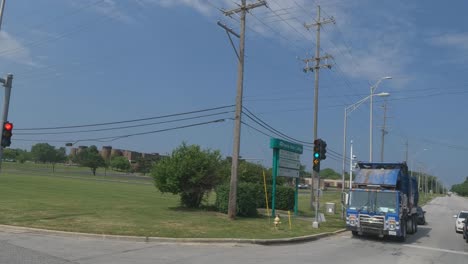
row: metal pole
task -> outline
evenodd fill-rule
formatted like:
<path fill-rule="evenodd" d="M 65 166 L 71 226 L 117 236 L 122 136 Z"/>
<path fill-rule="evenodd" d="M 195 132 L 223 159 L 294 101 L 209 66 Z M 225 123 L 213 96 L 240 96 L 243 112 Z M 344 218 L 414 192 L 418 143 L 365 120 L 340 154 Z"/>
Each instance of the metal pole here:
<path fill-rule="evenodd" d="M 370 140 L 369 145 L 370 149 L 369 154 L 369 162 L 372 162 L 373 150 L 373 144 L 372 146 L 373 140 L 373 98 L 374 86 L 371 86 L 370 91 L 371 91 L 370 96 L 370 123 L 369 138 Z"/>
<path fill-rule="evenodd" d="M 315 67 L 314 104 L 314 126 L 313 130 L 314 134 L 314 142 L 318 137 L 317 133 L 318 119 L 318 106 L 319 84 L 319 80 L 320 58 L 320 27 L 321 29 L 320 20 L 320 6 L 318 6 L 317 21 L 317 26 L 316 37 L 317 41 L 316 44 L 316 51 L 315 58 L 316 62 Z M 314 178 L 317 178 L 317 188 L 316 186 L 317 191 L 315 211 L 315 220 L 313 224 L 314 229 L 319 227 L 319 220 L 318 216 L 319 210 L 319 201 L 320 181 L 320 177 L 317 172 L 313 171 L 312 178 L 312 183 Z M 313 200 L 313 194 L 311 197 L 311 203 Z"/>
<path fill-rule="evenodd" d="M 346 151 L 346 139 L 347 121 L 347 109 L 345 106 L 344 113 L 344 119 L 343 138 L 343 149 L 342 168 L 342 193 L 344 193 L 345 187 L 345 169 Z M 345 216 L 344 211 L 345 213 L 345 205 L 342 201 L 342 213 L 341 215 L 343 220 Z"/>
<path fill-rule="evenodd" d="M 3 21 L 3 16 L 5 5 L 6 0 L 2 0 L 0 7 L 0 29 L 1 31 L 2 19 Z"/>
<path fill-rule="evenodd" d="M 349 174 L 350 174 L 349 185 L 349 189 L 351 192 L 352 188 L 352 177 L 353 161 L 353 142 L 351 139 L 350 146 L 350 170 Z"/>
<path fill-rule="evenodd" d="M 3 130 L 4 126 L 3 124 L 8 120 L 9 106 L 11 92 L 13 76 L 12 74 L 7 74 L 7 75 L 6 79 L 1 79 L 4 85 L 5 89 L 4 101 L 3 108 L 2 118 L 0 126 L 1 126 L 0 131 L 0 135 L 3 135 Z M 1 170 L 2 161 L 3 155 L 3 148 L 4 147 L 0 146 L 0 172 Z"/>
<path fill-rule="evenodd" d="M 278 165 L 279 153 L 279 149 L 275 148 L 273 150 L 273 155 L 272 174 L 272 196 L 271 194 L 272 202 L 271 206 L 272 212 L 272 217 L 275 217 L 275 213 L 276 187 L 276 180 L 278 172 Z"/>
<path fill-rule="evenodd" d="M 344 113 L 344 117 L 343 136 L 343 149 L 342 168 L 342 192 L 344 192 L 345 178 L 345 169 L 346 151 L 346 142 L 347 124 L 347 109 L 345 106 Z"/>
<path fill-rule="evenodd" d="M 381 156 L 380 154 L 381 162 L 385 161 L 384 160 L 384 154 L 385 136 L 387 132 L 386 129 L 386 123 L 387 115 L 386 117 L 387 111 L 387 102 L 385 102 L 383 107 L 384 109 L 384 120 L 382 130 L 381 147 Z"/>
<path fill-rule="evenodd" d="M 234 219 L 236 215 L 237 209 L 237 189 L 238 167 L 240 148 L 241 124 L 243 89 L 244 69 L 245 35 L 246 11 L 246 0 L 242 0 L 242 8 L 240 21 L 241 33 L 240 35 L 238 71 L 237 86 L 236 107 L 235 114 L 234 137 L 231 174 L 230 185 L 229 201 L 228 208 L 228 216 L 230 219 Z"/>

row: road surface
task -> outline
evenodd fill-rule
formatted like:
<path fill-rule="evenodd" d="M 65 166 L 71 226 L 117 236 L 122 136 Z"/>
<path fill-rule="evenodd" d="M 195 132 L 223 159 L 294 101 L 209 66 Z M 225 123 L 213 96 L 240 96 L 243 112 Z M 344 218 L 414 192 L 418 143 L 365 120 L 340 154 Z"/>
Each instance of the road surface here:
<path fill-rule="evenodd" d="M 25 232 L 0 231 L 0 263 L 25 264 L 33 263 L 38 264 L 73 263 L 77 264 L 100 263 L 118 264 L 125 263 L 178 264 L 182 263 L 199 264 L 263 263 L 267 264 L 304 263 L 325 263 L 394 264 L 406 263 L 410 264 L 431 263 L 468 264 L 468 244 L 463 241 L 461 235 L 455 233 L 453 214 L 462 209 L 468 209 L 468 200 L 457 196 L 436 198 L 424 208 L 427 212 L 426 217 L 428 224 L 420 227 L 418 233 L 410 236 L 405 243 L 374 238 L 352 238 L 348 231 L 335 236 L 308 243 L 286 245 L 266 246 L 243 244 L 173 244 L 104 240 L 80 237 L 81 238 L 52 235 L 43 235 Z"/>

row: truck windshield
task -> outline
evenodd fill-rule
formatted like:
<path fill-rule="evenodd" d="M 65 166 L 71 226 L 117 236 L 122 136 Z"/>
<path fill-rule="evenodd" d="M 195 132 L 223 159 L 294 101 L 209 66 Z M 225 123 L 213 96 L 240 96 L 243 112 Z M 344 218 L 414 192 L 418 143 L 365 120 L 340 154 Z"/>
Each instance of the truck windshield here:
<path fill-rule="evenodd" d="M 360 191 L 352 191 L 350 192 L 349 205 L 349 209 L 354 210 L 359 210 L 368 211 L 370 208 L 371 203 L 370 200 L 370 192 Z"/>
<path fill-rule="evenodd" d="M 396 193 L 394 192 L 377 192 L 376 195 L 375 208 L 377 213 L 382 212 L 386 213 L 391 212 L 389 213 L 394 213 L 396 212 L 397 200 Z"/>

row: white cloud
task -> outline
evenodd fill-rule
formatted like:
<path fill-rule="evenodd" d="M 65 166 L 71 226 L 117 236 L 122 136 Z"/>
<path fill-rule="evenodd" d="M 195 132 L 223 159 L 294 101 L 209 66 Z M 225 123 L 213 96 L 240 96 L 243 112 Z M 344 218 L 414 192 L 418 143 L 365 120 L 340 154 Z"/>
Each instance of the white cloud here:
<path fill-rule="evenodd" d="M 18 40 L 8 33 L 2 30 L 0 33 L 0 58 L 7 59 L 18 63 L 25 64 L 31 66 L 38 66 L 32 59 L 30 50 L 26 47 Z"/>
<path fill-rule="evenodd" d="M 251 10 L 251 14 L 248 18 L 249 34 L 259 34 L 263 37 L 275 39 L 303 54 L 310 52 L 311 44 L 315 42 L 315 33 L 304 29 L 304 23 L 314 23 L 318 3 L 323 7 L 322 17 L 328 17 L 332 16 L 336 19 L 339 31 L 331 25 L 325 25 L 322 34 L 323 40 L 322 49 L 335 57 L 345 75 L 351 78 L 362 78 L 371 81 L 387 75 L 404 76 L 405 70 L 410 62 L 408 46 L 408 39 L 412 37 L 411 31 L 415 30 L 411 22 L 400 15 L 398 11 L 393 13 L 389 12 L 384 8 L 368 10 L 366 14 L 361 13 L 362 6 L 353 1 L 339 0 L 316 1 L 308 0 L 267 0 L 268 8 L 262 7 Z M 228 10 L 236 7 L 240 0 L 133 0 L 135 4 L 145 7 L 157 6 L 168 8 L 189 7 L 207 17 L 220 18 L 235 29 L 239 26 L 237 21 L 240 17 L 233 15 L 233 20 L 223 16 L 219 9 L 224 9 Z M 126 14 L 115 0 L 106 0 L 100 5 L 96 6 L 96 11 L 124 22 L 130 22 L 133 18 Z M 449 44 L 466 44 L 467 40 L 461 36 L 453 36 L 445 41 Z M 379 21 L 379 28 L 369 27 L 368 22 Z M 401 11 L 411 8 L 404 4 L 400 4 Z M 399 86 L 404 86 L 405 82 L 392 81 Z M 248 2 L 253 4 L 254 0 L 249 0 Z M 401 27 L 407 29 L 402 31 Z M 350 51 L 354 55 L 349 55 Z"/>
<path fill-rule="evenodd" d="M 103 0 L 91 3 L 90 2 L 86 2 L 82 0 L 70 0 L 71 5 L 78 7 L 90 7 L 90 11 L 91 10 L 99 14 L 127 24 L 130 24 L 135 22 L 134 18 L 123 11 L 124 9 L 118 1 L 112 0 Z M 133 0 L 136 1 L 141 1 L 139 0 Z"/>
<path fill-rule="evenodd" d="M 451 48 L 456 48 L 468 52 L 468 33 L 449 33 L 434 37 L 429 40 L 433 44 L 439 46 L 443 46 Z"/>

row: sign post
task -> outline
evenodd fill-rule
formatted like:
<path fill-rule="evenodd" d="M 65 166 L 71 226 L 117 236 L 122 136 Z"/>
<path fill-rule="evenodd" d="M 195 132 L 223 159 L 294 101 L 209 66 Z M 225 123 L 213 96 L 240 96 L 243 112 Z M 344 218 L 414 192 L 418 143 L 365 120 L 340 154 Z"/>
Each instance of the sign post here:
<path fill-rule="evenodd" d="M 274 138 L 270 138 L 270 146 L 273 150 L 272 175 L 272 206 L 271 204 L 272 212 L 272 217 L 275 217 L 275 210 L 276 188 L 276 177 L 281 176 L 286 177 L 290 177 L 295 178 L 295 195 L 294 214 L 297 215 L 298 211 L 298 188 L 299 180 L 300 160 L 300 156 L 303 152 L 303 146 L 299 144 L 294 143 Z"/>

